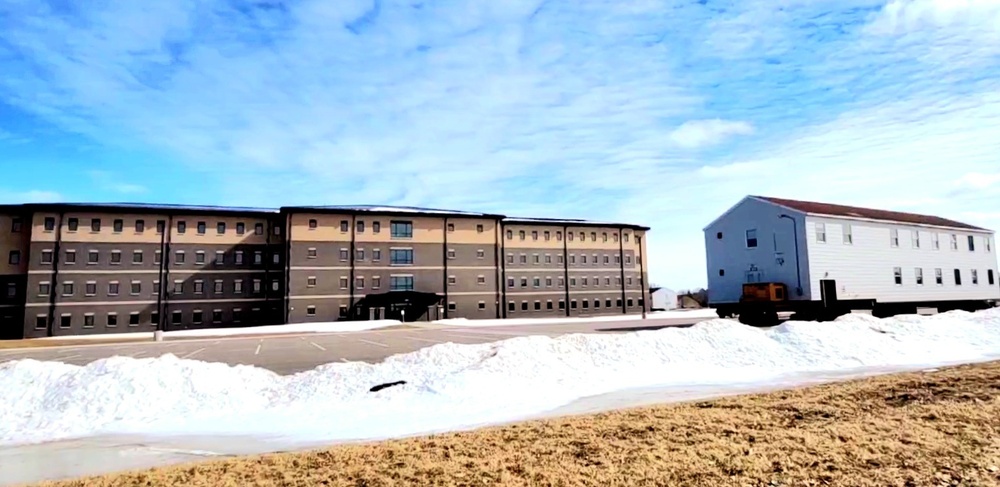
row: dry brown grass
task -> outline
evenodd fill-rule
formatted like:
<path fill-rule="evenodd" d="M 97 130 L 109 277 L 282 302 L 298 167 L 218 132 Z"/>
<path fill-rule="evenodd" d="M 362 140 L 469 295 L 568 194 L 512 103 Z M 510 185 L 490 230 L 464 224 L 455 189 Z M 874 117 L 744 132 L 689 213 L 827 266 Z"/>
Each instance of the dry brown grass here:
<path fill-rule="evenodd" d="M 445 486 L 664 486 L 687 485 L 709 486 L 844 485 L 897 486 L 953 485 L 980 486 L 1000 484 L 1000 366 L 999 362 L 924 373 L 905 374 L 803 389 L 701 402 L 541 421 L 431 437 L 336 447 L 323 451 L 259 456 L 50 484 L 61 486 Z"/>

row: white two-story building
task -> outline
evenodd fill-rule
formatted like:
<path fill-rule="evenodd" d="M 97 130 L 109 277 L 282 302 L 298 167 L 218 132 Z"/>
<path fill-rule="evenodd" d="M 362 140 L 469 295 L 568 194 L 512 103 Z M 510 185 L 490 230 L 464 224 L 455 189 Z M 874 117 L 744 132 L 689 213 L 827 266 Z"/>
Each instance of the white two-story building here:
<path fill-rule="evenodd" d="M 902 313 L 924 307 L 940 309 L 975 309 L 995 305 L 1000 298 L 994 231 L 967 224 L 933 216 L 759 196 L 747 196 L 705 228 L 709 302 L 723 314 L 741 299 L 743 283 L 781 283 L 786 284 L 789 302 L 821 300 L 821 280 L 829 288 L 835 286 L 837 298 L 842 301 L 874 301 L 877 315 Z"/>

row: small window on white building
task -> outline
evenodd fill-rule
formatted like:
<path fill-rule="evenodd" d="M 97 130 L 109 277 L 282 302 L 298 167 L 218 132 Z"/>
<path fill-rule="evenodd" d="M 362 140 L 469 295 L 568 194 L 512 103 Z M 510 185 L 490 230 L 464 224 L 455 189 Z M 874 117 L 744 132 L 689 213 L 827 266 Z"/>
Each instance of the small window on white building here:
<path fill-rule="evenodd" d="M 851 224 L 843 224 L 843 244 L 853 244 L 853 237 L 852 228 Z"/>
<path fill-rule="evenodd" d="M 991 252 L 992 250 L 992 245 L 991 238 L 989 237 L 984 237 L 984 245 L 986 252 Z"/>
<path fill-rule="evenodd" d="M 756 248 L 758 245 L 757 234 L 756 229 L 750 229 L 746 231 L 746 244 L 747 248 Z"/>
<path fill-rule="evenodd" d="M 975 240 L 974 236 L 970 235 L 968 237 L 967 235 L 968 247 L 969 251 L 975 251 Z"/>
<path fill-rule="evenodd" d="M 826 243 L 826 230 L 825 223 L 816 223 L 815 230 L 816 228 L 816 238 L 817 242 L 821 242 Z"/>
<path fill-rule="evenodd" d="M 921 268 L 915 268 L 915 274 L 916 284 L 921 285 L 925 284 L 924 283 L 923 274 L 923 269 Z"/>
<path fill-rule="evenodd" d="M 943 272 L 941 268 L 936 268 L 935 271 L 935 280 L 937 285 L 943 285 Z"/>
<path fill-rule="evenodd" d="M 902 272 L 900 267 L 894 267 L 893 270 L 894 276 L 894 280 L 896 285 L 902 285 Z"/>
<path fill-rule="evenodd" d="M 940 242 L 939 240 L 940 234 L 936 232 L 932 234 L 932 241 L 933 249 L 935 250 L 939 250 L 940 248 Z"/>
<path fill-rule="evenodd" d="M 951 234 L 951 250 L 957 250 L 958 248 L 958 242 L 957 235 L 955 234 Z"/>
<path fill-rule="evenodd" d="M 893 247 L 899 247 L 899 240 L 898 229 L 894 228 L 893 227 L 890 231 L 891 237 L 890 235 L 891 245 Z"/>
<path fill-rule="evenodd" d="M 915 229 L 914 229 L 912 230 L 911 231 L 911 239 L 912 247 L 918 249 L 920 248 L 920 234 L 919 230 Z"/>
<path fill-rule="evenodd" d="M 979 281 L 978 280 L 978 270 L 972 268 L 971 273 L 971 283 L 974 285 L 978 285 Z"/>

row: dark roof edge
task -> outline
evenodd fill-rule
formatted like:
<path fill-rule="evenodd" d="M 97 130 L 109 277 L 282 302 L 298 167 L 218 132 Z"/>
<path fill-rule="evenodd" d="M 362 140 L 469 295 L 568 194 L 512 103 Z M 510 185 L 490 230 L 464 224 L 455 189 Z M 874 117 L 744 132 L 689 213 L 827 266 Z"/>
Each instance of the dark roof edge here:
<path fill-rule="evenodd" d="M 364 215 L 368 214 L 375 215 L 401 216 L 433 216 L 455 218 L 472 218 L 502 220 L 506 216 L 498 214 L 467 212 L 462 212 L 436 209 L 412 209 L 414 210 L 383 208 L 377 209 L 351 208 L 296 206 L 286 206 L 279 209 L 282 214 L 293 213 L 341 214 L 350 215 Z"/>
<path fill-rule="evenodd" d="M 626 228 L 636 230 L 649 231 L 651 228 L 647 226 L 635 224 L 616 222 L 610 222 L 570 219 L 509 217 L 502 221 L 508 224 L 533 225 L 547 225 L 556 226 L 581 227 Z"/>
<path fill-rule="evenodd" d="M 28 211 L 85 211 L 102 212 L 125 211 L 138 213 L 142 212 L 172 214 L 194 214 L 203 215 L 224 213 L 225 214 L 256 215 L 277 215 L 279 210 L 267 208 L 233 207 L 196 205 L 164 204 L 126 203 L 79 203 L 67 202 L 65 203 L 29 203 L 18 206 Z"/>

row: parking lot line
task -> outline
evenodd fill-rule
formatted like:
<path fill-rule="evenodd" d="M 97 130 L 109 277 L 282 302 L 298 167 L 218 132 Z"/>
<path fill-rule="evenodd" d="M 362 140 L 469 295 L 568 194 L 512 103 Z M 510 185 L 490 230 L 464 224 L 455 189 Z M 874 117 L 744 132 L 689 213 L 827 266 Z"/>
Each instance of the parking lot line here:
<path fill-rule="evenodd" d="M 326 349 L 318 344 L 314 342 L 310 342 L 311 345 L 322 351 L 326 351 Z"/>
<path fill-rule="evenodd" d="M 421 342 L 437 344 L 441 343 L 443 342 L 439 340 L 435 340 L 420 338 L 413 337 L 404 335 L 404 339 L 405 338 L 412 340 Z"/>
<path fill-rule="evenodd" d="M 388 348 L 388 345 L 381 343 L 367 340 L 359 338 L 358 341 L 369 344 L 386 348 Z"/>
<path fill-rule="evenodd" d="M 180 357 L 182 359 L 187 359 L 205 350 L 205 348 L 201 348 L 194 351 Z"/>
<path fill-rule="evenodd" d="M 254 355 L 259 355 L 259 353 L 262 347 L 262 343 L 258 343 L 258 344 L 255 350 Z"/>

